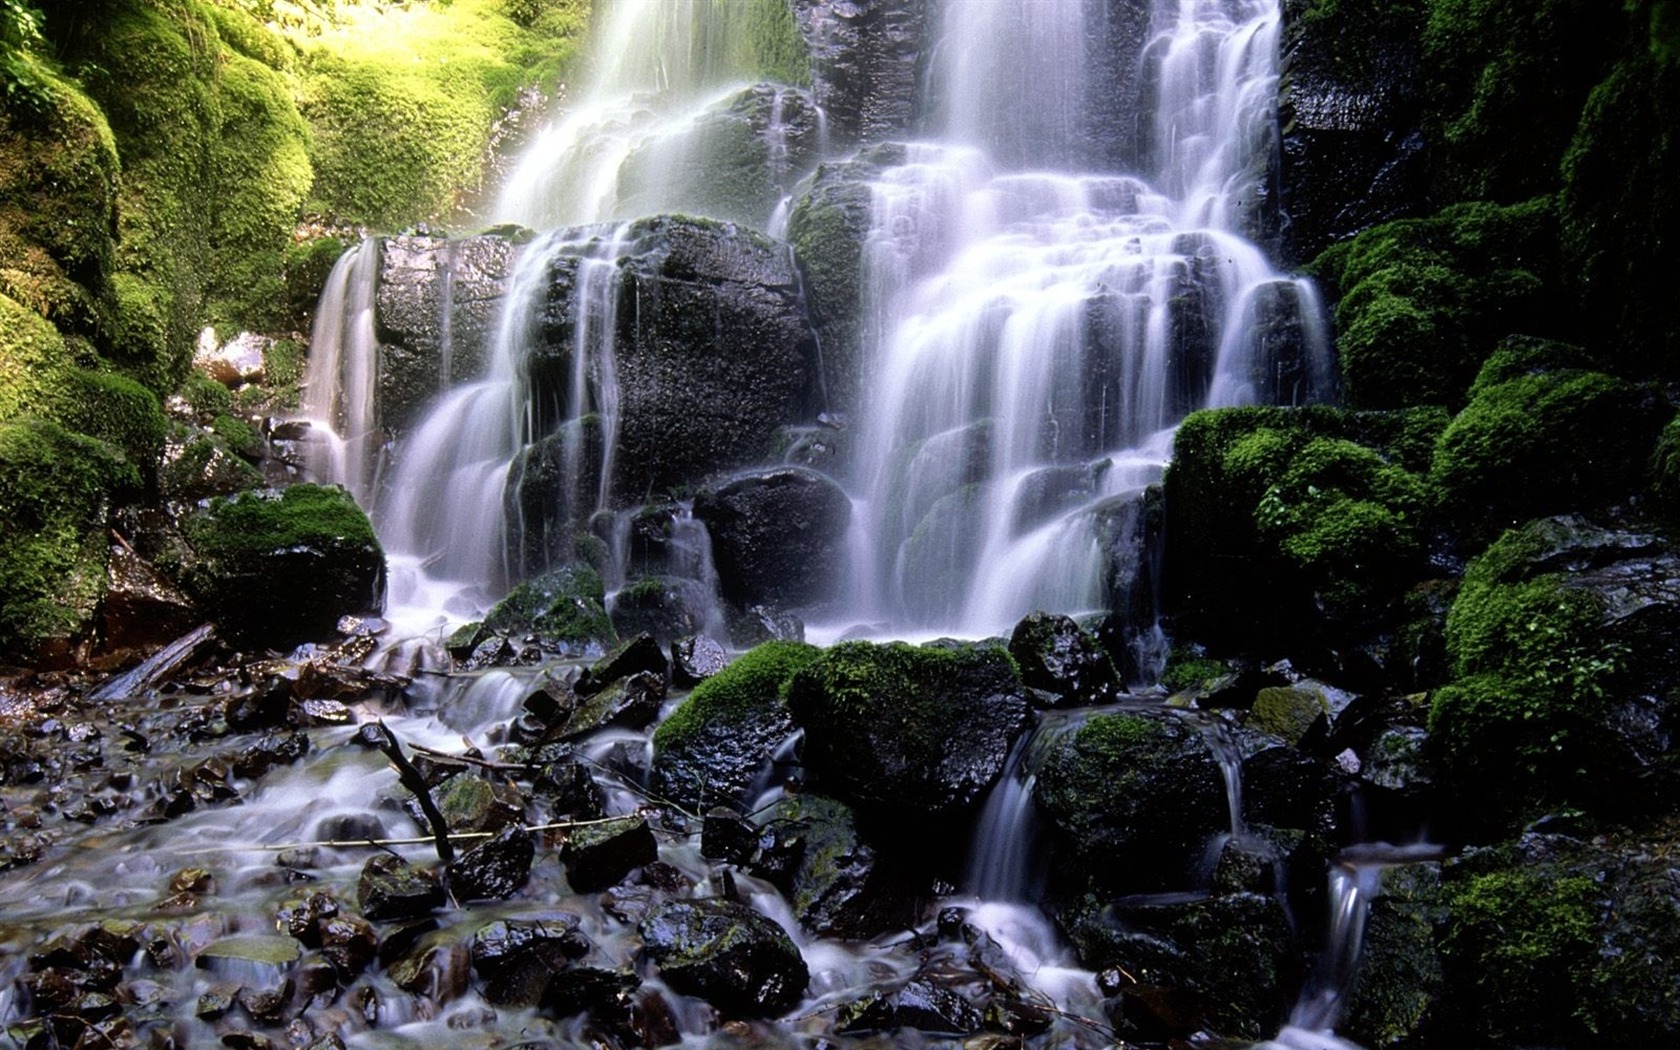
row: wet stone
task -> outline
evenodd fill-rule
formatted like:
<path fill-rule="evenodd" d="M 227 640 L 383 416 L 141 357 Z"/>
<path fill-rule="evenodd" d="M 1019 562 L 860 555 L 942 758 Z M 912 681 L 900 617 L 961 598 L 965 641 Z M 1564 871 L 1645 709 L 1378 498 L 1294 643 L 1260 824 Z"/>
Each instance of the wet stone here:
<path fill-rule="evenodd" d="M 729 662 L 728 653 L 720 643 L 706 635 L 693 635 L 673 641 L 670 648 L 671 674 L 673 683 L 681 687 L 690 688 L 721 671 Z"/>
<path fill-rule="evenodd" d="M 744 864 L 752 860 L 758 849 L 759 829 L 751 821 L 725 807 L 714 807 L 706 813 L 703 820 L 701 838 L 701 855 L 709 859 L 726 861 L 737 864 Z"/>
<path fill-rule="evenodd" d="M 956 993 L 924 978 L 915 978 L 898 990 L 873 996 L 841 1009 L 839 1016 L 839 1032 L 853 1033 L 910 1028 L 930 1033 L 960 1036 L 973 1034 L 981 1028 L 983 1020 L 980 1010 Z"/>
<path fill-rule="evenodd" d="M 342 914 L 323 921 L 317 927 L 322 954 L 342 978 L 347 979 L 362 971 L 373 959 L 376 953 L 378 938 L 371 924 L 361 916 Z"/>
<path fill-rule="evenodd" d="M 580 696 L 587 696 L 598 692 L 615 682 L 643 673 L 653 674 L 662 680 L 668 675 L 669 665 L 664 654 L 652 635 L 644 632 L 620 646 L 605 657 L 593 664 L 576 683 L 575 689 Z"/>
<path fill-rule="evenodd" d="M 778 925 L 745 905 L 714 899 L 670 901 L 640 923 L 639 929 L 647 955 L 659 965 L 661 975 L 673 989 L 703 998 L 726 1013 L 748 1016 L 764 1016 L 782 1013 L 800 1002 L 810 975 L 797 947 Z"/>
<path fill-rule="evenodd" d="M 390 854 L 382 854 L 372 858 L 364 865 L 357 887 L 358 905 L 364 916 L 373 921 L 392 921 L 421 917 L 444 905 L 445 897 L 442 887 L 431 873 L 413 866 Z"/>
<path fill-rule="evenodd" d="M 651 828 L 643 817 L 633 816 L 578 828 L 572 831 L 561 853 L 569 885 L 577 892 L 583 893 L 599 891 L 616 885 L 634 869 L 657 859 L 657 844 Z"/>
<path fill-rule="evenodd" d="M 605 814 L 606 794 L 587 767 L 574 757 L 545 764 L 533 782 L 532 791 L 534 797 L 543 801 L 552 817 L 567 816 L 577 819 L 597 819 Z"/>
<path fill-rule="evenodd" d="M 225 982 L 214 985 L 199 996 L 195 1008 L 195 1016 L 202 1020 L 209 1021 L 219 1020 L 233 1009 L 239 987 L 238 983 Z"/>
<path fill-rule="evenodd" d="M 646 728 L 657 718 L 666 694 L 665 680 L 662 674 L 641 671 L 605 687 L 602 691 L 588 697 L 579 704 L 557 734 L 566 740 L 582 735 L 607 724 L 618 724 L 634 729 Z"/>
<path fill-rule="evenodd" d="M 508 899 L 520 891 L 529 880 L 535 849 L 534 837 L 522 827 L 507 827 L 492 838 L 475 847 L 448 865 L 448 884 L 457 900 Z"/>

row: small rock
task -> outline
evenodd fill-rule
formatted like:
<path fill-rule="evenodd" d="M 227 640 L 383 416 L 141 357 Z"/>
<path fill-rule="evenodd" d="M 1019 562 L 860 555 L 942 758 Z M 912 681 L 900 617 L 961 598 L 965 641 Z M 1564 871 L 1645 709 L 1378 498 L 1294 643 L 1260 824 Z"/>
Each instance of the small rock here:
<path fill-rule="evenodd" d="M 721 671 L 729 662 L 728 654 L 721 644 L 708 636 L 694 635 L 672 642 L 670 649 L 672 683 L 689 689 Z"/>
<path fill-rule="evenodd" d="M 358 906 L 369 920 L 388 921 L 422 917 L 445 904 L 444 891 L 435 877 L 425 870 L 417 868 L 390 854 L 382 854 L 372 858 L 364 865 L 357 889 Z"/>
<path fill-rule="evenodd" d="M 522 827 L 508 827 L 448 865 L 448 883 L 456 899 L 462 902 L 479 899 L 507 899 L 519 892 L 529 880 L 535 849 L 534 837 Z"/>
<path fill-rule="evenodd" d="M 617 884 L 634 869 L 657 859 L 657 843 L 648 822 L 638 815 L 573 829 L 562 851 L 561 858 L 566 867 L 567 881 L 575 891 L 582 893 L 599 891 Z"/>
<path fill-rule="evenodd" d="M 661 974 L 672 989 L 699 996 L 725 1012 L 750 1016 L 777 1015 L 801 1001 L 810 975 L 798 948 L 778 925 L 745 905 L 719 900 L 680 900 L 668 902 L 638 926 L 646 952 L 659 966 Z"/>

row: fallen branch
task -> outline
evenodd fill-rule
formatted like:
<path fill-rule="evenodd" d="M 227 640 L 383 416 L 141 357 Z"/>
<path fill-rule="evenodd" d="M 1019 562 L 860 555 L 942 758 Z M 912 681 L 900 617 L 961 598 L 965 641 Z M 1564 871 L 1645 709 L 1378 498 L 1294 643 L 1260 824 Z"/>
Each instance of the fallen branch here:
<path fill-rule="evenodd" d="M 271 852 L 317 847 L 346 849 L 351 848 L 384 848 L 392 846 L 428 844 L 435 841 L 431 836 L 406 838 L 339 840 L 321 840 L 276 844 L 253 844 L 217 846 L 193 850 L 179 851 L 178 855 L 188 856 L 245 850 Z M 555 822 L 526 828 L 530 832 L 561 830 L 602 824 L 623 819 L 621 815 L 587 820 Z M 496 832 L 458 832 L 451 837 L 456 840 L 472 840 L 493 838 Z"/>
<path fill-rule="evenodd" d="M 374 741 L 395 767 L 401 783 L 413 793 L 432 830 L 438 858 L 446 864 L 454 860 L 454 852 L 446 822 L 431 796 L 425 779 L 402 753 L 401 746 L 393 732 L 381 720 L 371 723 L 377 737 Z"/>

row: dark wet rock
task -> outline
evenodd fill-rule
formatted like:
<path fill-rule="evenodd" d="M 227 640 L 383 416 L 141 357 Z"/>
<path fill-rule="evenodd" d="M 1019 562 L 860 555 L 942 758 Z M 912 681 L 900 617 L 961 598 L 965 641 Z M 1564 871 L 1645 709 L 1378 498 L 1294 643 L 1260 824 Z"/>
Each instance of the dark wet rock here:
<path fill-rule="evenodd" d="M 1282 127 L 1281 205 L 1290 218 L 1284 234 L 1284 262 L 1294 265 L 1310 259 L 1330 245 L 1379 222 L 1425 212 L 1428 198 L 1426 141 L 1422 130 L 1424 89 L 1419 79 L 1422 21 L 1405 8 L 1354 7 L 1317 18 L 1307 16 L 1305 0 L 1290 0 L 1285 9 L 1283 51 L 1287 74 L 1282 85 L 1279 115 Z"/>
<path fill-rule="evenodd" d="M 792 9 L 810 55 L 813 92 L 828 119 L 830 131 L 840 143 L 870 142 L 903 135 L 911 130 L 925 49 L 931 44 L 928 32 L 928 4 L 923 0 L 863 0 L 849 3 L 838 0 L 793 0 Z"/>
<path fill-rule="evenodd" d="M 433 799 L 449 830 L 454 833 L 495 832 L 523 818 L 523 800 L 516 789 L 504 783 L 494 782 L 476 773 L 462 773 L 451 777 L 431 789 Z M 410 813 L 422 827 L 429 827 L 429 822 L 414 800 L 410 799 L 406 805 Z"/>
<path fill-rule="evenodd" d="M 704 628 L 715 604 L 705 585 L 696 580 L 672 576 L 642 576 L 630 581 L 611 597 L 609 612 L 615 630 L 622 636 L 648 635 L 662 643 L 672 643 L 674 639 L 691 635 Z"/>
<path fill-rule="evenodd" d="M 433 873 L 409 864 L 394 855 L 382 854 L 372 858 L 364 865 L 357 887 L 358 907 L 368 919 L 376 921 L 398 921 L 426 916 L 446 903 L 443 890 Z"/>
<path fill-rule="evenodd" d="M 1113 665 L 1096 641 L 1067 616 L 1040 612 L 1031 614 L 1016 625 L 1010 639 L 1009 650 L 1018 665 L 1023 684 L 1033 689 L 1044 690 L 1059 698 L 1058 705 L 1087 706 L 1108 702 L 1118 694 L 1120 687 Z"/>
<path fill-rule="evenodd" d="M 659 216 L 635 221 L 625 232 L 632 244 L 618 263 L 620 309 L 616 318 L 615 367 L 619 411 L 610 491 L 636 496 L 693 485 L 707 476 L 765 459 L 781 426 L 806 415 L 815 350 L 786 251 L 766 238 L 730 224 L 675 216 Z M 534 405 L 562 407 L 553 423 L 580 413 L 569 409 L 575 325 L 577 258 L 557 258 L 552 265 L 550 289 L 530 363 Z M 581 515 L 557 503 L 545 512 L 575 518 Z M 567 551 L 526 551 L 548 557 Z M 599 391 L 591 390 L 591 403 L 600 404 Z"/>
<path fill-rule="evenodd" d="M 729 662 L 728 652 L 716 640 L 704 635 L 691 635 L 674 641 L 670 644 L 670 664 L 673 683 L 680 687 L 691 688 L 721 671 Z"/>
<path fill-rule="evenodd" d="M 271 677 L 256 683 L 250 691 L 229 701 L 225 713 L 229 726 L 237 730 L 250 730 L 275 727 L 284 724 L 295 697 L 295 684 L 291 680 L 280 677 Z"/>
<path fill-rule="evenodd" d="M 347 492 L 337 488 L 299 484 L 276 494 L 246 493 L 230 501 L 215 501 L 183 523 L 195 560 L 182 569 L 182 583 L 226 635 L 237 642 L 282 647 L 332 635 L 340 616 L 380 610 L 383 598 L 384 556 L 367 518 Z"/>
<path fill-rule="evenodd" d="M 302 699 L 294 702 L 288 714 L 288 721 L 293 724 L 305 727 L 317 727 L 350 724 L 355 718 L 349 707 L 340 701 L 328 699 Z"/>
<path fill-rule="evenodd" d="M 472 965 L 483 980 L 486 1000 L 497 1006 L 536 1007 L 551 1015 L 564 1016 L 613 1005 L 620 996 L 633 990 L 639 982 L 632 973 L 579 964 L 592 950 L 577 928 L 578 916 L 557 912 L 552 917 L 497 921 L 475 932 L 471 949 Z"/>
<path fill-rule="evenodd" d="M 606 794 L 588 768 L 578 758 L 561 759 L 544 764 L 532 784 L 533 799 L 544 805 L 550 815 L 557 817 L 565 816 L 577 819 L 594 819 L 605 815 Z"/>
<path fill-rule="evenodd" d="M 1178 889 L 1210 836 L 1229 830 L 1229 809 L 1220 767 L 1201 728 L 1184 717 L 1167 712 L 1137 711 L 1092 716 L 1075 733 L 1060 740 L 1044 759 L 1034 789 L 1035 802 L 1057 834 L 1052 876 L 1079 893 L 1088 881 L 1123 893 Z"/>
<path fill-rule="evenodd" d="M 844 565 L 845 539 L 851 512 L 850 500 L 835 482 L 807 468 L 785 467 L 739 476 L 723 484 L 702 490 L 695 500 L 694 515 L 708 527 L 722 596 L 739 609 L 767 603 L 795 607 L 813 604 L 833 595 Z"/>
<path fill-rule="evenodd" d="M 1184 1037 L 1200 1028 L 1252 1039 L 1272 1034 L 1284 1018 L 1298 973 L 1299 950 L 1280 902 L 1273 897 L 1244 893 L 1202 898 L 1158 897 L 1122 898 L 1101 906 L 1063 911 L 1060 919 L 1077 946 L 1082 962 L 1094 968 L 1116 966 L 1137 980 L 1125 990 L 1126 1010 L 1144 1015 L 1156 1030 Z"/>
<path fill-rule="evenodd" d="M 633 870 L 657 859 L 657 844 L 652 829 L 644 818 L 633 816 L 572 829 L 561 852 L 561 860 L 565 864 L 567 881 L 576 892 L 584 893 L 598 891 L 616 885 Z"/>
<path fill-rule="evenodd" d="M 1029 705 L 1010 658 L 1001 648 L 965 645 L 943 647 L 845 642 L 825 651 L 821 658 L 796 674 L 788 686 L 788 705 L 796 722 L 806 731 L 802 757 L 831 793 L 865 812 L 889 815 L 901 825 L 906 818 L 944 817 L 973 806 L 1000 775 L 1015 738 L 1027 727 Z"/>
<path fill-rule="evenodd" d="M 743 904 L 711 899 L 669 901 L 640 923 L 639 929 L 647 955 L 659 966 L 661 975 L 673 989 L 703 998 L 727 1014 L 753 1016 L 778 1015 L 801 1001 L 810 975 L 797 947 L 778 925 Z"/>
<path fill-rule="evenodd" d="M 635 729 L 645 728 L 656 719 L 666 694 L 666 681 L 662 674 L 640 671 L 620 680 L 589 696 L 580 699 L 577 706 L 555 734 L 558 739 L 569 739 L 583 735 L 608 724 L 616 724 Z"/>
<path fill-rule="evenodd" d="M 465 663 L 472 655 L 480 644 L 486 640 L 487 633 L 482 621 L 475 621 L 463 625 L 451 633 L 444 643 L 445 649 L 456 663 Z"/>
<path fill-rule="evenodd" d="M 767 763 L 795 728 L 783 694 L 791 675 L 817 658 L 819 649 L 797 642 L 770 642 L 758 646 L 700 685 L 654 732 L 650 783 L 654 790 L 678 803 L 696 808 L 720 802 L 743 805 Z"/>
<path fill-rule="evenodd" d="M 484 629 L 506 637 L 530 638 L 543 648 L 568 655 L 580 655 L 614 642 L 615 636 L 605 610 L 605 594 L 599 574 L 585 565 L 577 564 L 547 573 L 522 583 L 492 609 L 484 622 Z M 478 660 L 476 648 L 472 660 Z"/>
<path fill-rule="evenodd" d="M 980 1030 L 984 1022 L 981 1011 L 958 993 L 924 978 L 914 978 L 896 990 L 874 994 L 863 1000 L 843 1006 L 837 1016 L 837 1031 L 846 1034 L 886 1031 L 907 1028 L 934 1034 L 957 1036 L 971 1035 Z"/>
<path fill-rule="evenodd" d="M 447 879 L 450 892 L 460 901 L 487 899 L 507 899 L 518 893 L 528 882 L 535 853 L 535 841 L 532 835 L 522 827 L 513 826 L 504 828 L 492 838 L 475 846 L 447 866 Z"/>
<path fill-rule="evenodd" d="M 516 238 L 491 234 L 455 239 L 413 234 L 381 239 L 374 321 L 381 356 L 379 400 L 381 424 L 397 434 L 413 427 L 441 389 L 480 378 L 487 363 L 489 346 L 516 251 Z"/>
<path fill-rule="evenodd" d="M 720 860 L 736 864 L 745 864 L 753 859 L 759 848 L 759 828 L 752 821 L 729 808 L 720 806 L 709 809 L 703 817 L 700 847 L 701 855 L 712 860 Z"/>
<path fill-rule="evenodd" d="M 573 688 L 579 696 L 587 696 L 600 692 L 610 685 L 640 673 L 652 674 L 662 679 L 668 674 L 669 664 L 658 642 L 650 634 L 638 634 L 624 642 L 610 653 L 590 666 L 575 683 Z"/>
<path fill-rule="evenodd" d="M 815 935 L 859 940 L 914 926 L 914 895 L 909 878 L 859 836 L 852 813 L 844 804 L 821 796 L 804 794 L 784 798 L 765 814 L 759 841 L 763 852 L 772 857 L 781 877 L 774 879 L 786 892 L 794 914 L 803 928 Z"/>
<path fill-rule="evenodd" d="M 804 623 L 797 615 L 777 607 L 760 604 L 738 611 L 732 608 L 728 610 L 728 630 L 731 643 L 736 649 L 748 649 L 769 641 L 804 642 Z"/>
<path fill-rule="evenodd" d="M 318 926 L 321 953 L 343 980 L 347 982 L 367 967 L 376 954 L 378 938 L 371 924 L 361 916 L 345 913 L 321 920 Z"/>
<path fill-rule="evenodd" d="M 109 650 L 150 649 L 161 647 L 192 630 L 200 618 L 197 607 L 187 595 L 129 546 L 117 544 L 111 548 L 108 563 L 108 579 L 100 614 L 105 648 Z"/>
<path fill-rule="evenodd" d="M 337 917 L 340 911 L 338 902 L 330 893 L 318 892 L 310 894 L 302 900 L 285 905 L 279 911 L 276 918 L 276 927 L 288 934 L 307 947 L 318 948 L 322 946 L 321 925 L 324 921 Z"/>
<path fill-rule="evenodd" d="M 1391 868 L 1381 872 L 1379 887 L 1370 900 L 1359 969 L 1352 984 L 1339 1031 L 1364 1047 L 1381 1048 L 1401 1045 L 1428 1029 L 1438 1012 L 1446 991 L 1444 970 L 1436 942 L 1436 932 L 1448 915 L 1440 889 L 1441 873 L 1439 863 L 1415 863 Z"/>

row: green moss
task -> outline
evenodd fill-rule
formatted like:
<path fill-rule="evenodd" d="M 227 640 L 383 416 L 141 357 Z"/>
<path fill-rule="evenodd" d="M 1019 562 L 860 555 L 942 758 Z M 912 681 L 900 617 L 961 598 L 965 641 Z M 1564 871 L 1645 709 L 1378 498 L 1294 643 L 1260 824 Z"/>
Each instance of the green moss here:
<path fill-rule="evenodd" d="M 1627 36 L 1626 19 L 1619 6 L 1592 0 L 1429 0 L 1423 59 L 1429 87 L 1425 121 L 1437 148 L 1438 179 L 1448 196 L 1511 201 L 1554 190 L 1558 168 L 1585 98 L 1604 75 Z"/>
<path fill-rule="evenodd" d="M 335 486 L 301 484 L 288 487 L 277 498 L 252 492 L 227 500 L 213 501 L 207 514 L 193 518 L 187 525 L 187 536 L 197 552 L 210 557 L 235 557 L 324 542 L 377 546 L 377 541 L 368 519 L 347 492 Z"/>
<path fill-rule="evenodd" d="M 1522 374 L 1504 382 L 1478 388 L 1477 395 L 1440 436 L 1431 476 L 1445 503 L 1470 536 L 1486 538 L 1501 529 L 1533 517 L 1594 506 L 1628 496 L 1644 479 L 1644 465 L 1660 430 L 1672 413 L 1654 390 L 1597 372 L 1565 370 Z"/>
<path fill-rule="evenodd" d="M 519 584 L 485 616 L 484 624 L 487 629 L 505 634 L 533 633 L 543 642 L 565 648 L 610 644 L 617 639 L 605 608 L 604 588 L 599 572 L 585 564 L 574 564 Z"/>
<path fill-rule="evenodd" d="M 1582 348 L 1572 344 L 1524 336 L 1512 336 L 1504 339 L 1483 364 L 1468 392 L 1468 396 L 1472 401 L 1483 392 L 1502 383 L 1527 376 L 1573 369 L 1589 369 L 1593 363 L 1589 354 Z"/>
<path fill-rule="evenodd" d="M 400 10 L 358 8 L 341 10 L 337 23 L 313 41 L 305 60 L 300 107 L 314 130 L 316 179 L 313 194 L 320 208 L 347 221 L 396 228 L 409 223 L 447 218 L 479 185 L 495 119 L 514 102 L 518 89 L 537 80 L 551 81 L 568 62 L 581 29 L 581 3 L 556 4 L 526 30 L 505 15 L 501 0 L 458 0 L 448 5 L 418 5 Z"/>
<path fill-rule="evenodd" d="M 130 464 L 108 445 L 42 420 L 0 421 L 0 659 L 31 659 L 48 642 L 69 643 L 86 635 L 103 588 L 107 546 L 106 519 L 111 502 L 137 494 L 141 480 Z"/>
<path fill-rule="evenodd" d="M 232 407 L 232 396 L 227 388 L 200 370 L 194 369 L 186 377 L 180 388 L 180 393 L 197 416 L 212 417 L 227 413 Z"/>
<path fill-rule="evenodd" d="M 1551 878 L 1537 872 L 1503 868 L 1449 884 L 1449 924 L 1441 947 L 1448 970 L 1474 983 L 1458 994 L 1477 1006 L 1469 1019 L 1474 1027 L 1466 1035 L 1484 1045 L 1527 1045 L 1564 1039 L 1566 1045 L 1582 1045 L 1579 1018 L 1571 1016 L 1570 1006 L 1585 997 L 1579 987 L 1595 961 L 1602 891 L 1590 878 L 1575 876 Z"/>
<path fill-rule="evenodd" d="M 1563 187 L 1560 199 L 1564 258 L 1585 311 L 1600 329 L 1609 328 L 1604 340 L 1619 365 L 1673 377 L 1680 371 L 1680 298 L 1673 294 L 1672 246 L 1680 237 L 1680 209 L 1669 190 L 1680 181 L 1680 141 L 1671 131 L 1680 124 L 1680 68 L 1638 50 L 1620 63 L 1589 97 L 1562 167 Z"/>
<path fill-rule="evenodd" d="M 800 642 L 772 641 L 757 646 L 734 661 L 718 674 L 700 683 L 680 706 L 658 726 L 653 736 L 654 753 L 682 745 L 687 739 L 706 727 L 737 721 L 758 709 L 770 706 L 785 706 L 787 684 L 795 673 L 809 664 L 821 654 L 821 649 Z"/>
<path fill-rule="evenodd" d="M 1659 511 L 1672 519 L 1680 519 L 1680 415 L 1669 421 L 1662 431 L 1650 460 L 1650 497 Z"/>
<path fill-rule="evenodd" d="M 7 296 L 0 295 L 0 419 L 9 419 L 27 413 L 41 414 L 71 371 L 70 355 L 59 332 L 47 321 Z"/>
<path fill-rule="evenodd" d="M 57 420 L 73 430 L 100 439 L 121 450 L 145 478 L 154 478 L 166 434 L 166 420 L 157 396 L 136 381 L 117 374 L 77 369 L 71 373 L 57 392 Z"/>
<path fill-rule="evenodd" d="M 1176 648 L 1169 653 L 1166 666 L 1161 676 L 1161 685 L 1173 693 L 1204 688 L 1230 673 L 1230 668 L 1222 661 L 1186 652 Z"/>
<path fill-rule="evenodd" d="M 1346 399 L 1355 407 L 1384 408 L 1433 404 L 1458 405 L 1494 341 L 1516 330 L 1546 335 L 1565 325 L 1564 311 L 1546 293 L 1559 287 L 1556 213 L 1550 198 L 1504 207 L 1477 202 L 1454 205 L 1429 218 L 1398 220 L 1371 229 L 1321 255 L 1312 267 L 1336 297 L 1337 345 L 1342 362 Z"/>

